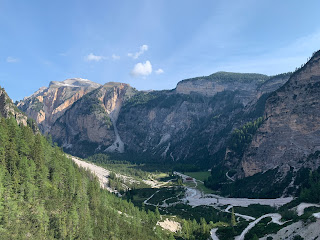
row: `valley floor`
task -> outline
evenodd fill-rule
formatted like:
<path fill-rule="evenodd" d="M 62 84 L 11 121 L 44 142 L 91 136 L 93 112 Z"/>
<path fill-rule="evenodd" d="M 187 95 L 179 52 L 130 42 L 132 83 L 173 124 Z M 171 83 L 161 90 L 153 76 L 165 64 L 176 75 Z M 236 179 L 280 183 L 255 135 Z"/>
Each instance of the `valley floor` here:
<path fill-rule="evenodd" d="M 145 197 L 142 204 L 166 209 L 181 204 L 188 205 L 192 207 L 209 206 L 220 212 L 231 214 L 230 210 L 234 207 L 247 207 L 254 204 L 257 205 L 268 205 L 272 207 L 280 207 L 292 201 L 292 197 L 272 199 L 259 199 L 237 198 L 228 198 L 213 194 L 205 194 L 198 188 L 198 184 L 202 182 L 184 174 L 177 172 L 173 173 L 178 176 L 186 183 L 184 188 L 185 190 L 176 195 L 167 196 L 162 198 L 158 196 L 161 192 L 161 188 L 171 182 L 173 180 L 160 181 L 153 179 L 147 179 L 141 180 L 146 184 L 147 184 L 152 188 L 158 188 L 158 190 L 153 191 L 151 195 Z M 270 213 L 264 214 L 257 218 L 252 216 L 234 212 L 235 216 L 243 219 L 247 222 L 249 222 L 239 235 L 234 238 L 237 240 L 244 240 L 248 232 L 255 227 L 258 223 L 264 219 L 270 219 L 271 222 L 277 225 L 285 225 L 285 227 L 281 229 L 276 233 L 272 235 L 267 235 L 276 239 L 280 239 L 286 235 L 290 240 L 298 233 L 304 236 L 312 236 L 316 234 L 320 235 L 320 229 L 313 226 L 320 223 L 320 213 L 314 213 L 313 217 L 318 218 L 317 222 L 306 225 L 303 222 L 299 221 L 288 224 L 291 220 L 286 222 L 281 220 L 282 216 L 277 213 Z M 110 175 L 110 171 L 91 163 L 86 162 L 72 156 L 72 160 L 79 166 L 87 169 L 96 175 L 100 183 L 101 187 L 113 192 L 117 192 L 117 191 L 108 187 L 108 179 Z M 179 223 L 169 219 L 165 219 L 157 224 L 168 230 L 174 232 L 178 231 L 181 227 Z M 314 204 L 302 203 L 295 208 L 296 214 L 301 217 L 304 213 L 304 210 L 311 207 L 320 207 L 320 205 Z M 213 228 L 210 232 L 212 240 L 218 240 L 218 228 Z M 121 176 L 130 181 L 136 181 L 129 176 Z M 302 229 L 309 229 L 312 233 L 308 233 Z"/>

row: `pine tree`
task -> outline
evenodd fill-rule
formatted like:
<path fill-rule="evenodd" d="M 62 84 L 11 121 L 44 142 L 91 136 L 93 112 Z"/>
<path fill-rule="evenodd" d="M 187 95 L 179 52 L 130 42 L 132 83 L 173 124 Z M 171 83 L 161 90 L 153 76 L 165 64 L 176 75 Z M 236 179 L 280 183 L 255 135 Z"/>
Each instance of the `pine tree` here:
<path fill-rule="evenodd" d="M 234 209 L 232 206 L 231 219 L 231 225 L 232 227 L 236 226 L 236 221 L 235 216 Z"/>

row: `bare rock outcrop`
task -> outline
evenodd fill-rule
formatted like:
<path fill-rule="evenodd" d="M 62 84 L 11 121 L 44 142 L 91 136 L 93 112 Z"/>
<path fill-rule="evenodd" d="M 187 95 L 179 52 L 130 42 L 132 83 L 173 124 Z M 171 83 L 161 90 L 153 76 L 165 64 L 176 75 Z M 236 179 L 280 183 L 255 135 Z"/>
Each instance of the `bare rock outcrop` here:
<path fill-rule="evenodd" d="M 68 151 L 79 156 L 86 156 L 95 152 L 101 152 L 105 151 L 116 152 L 124 152 L 124 145 L 119 135 L 117 128 L 117 121 L 120 109 L 122 105 L 123 101 L 135 94 L 136 90 L 131 87 L 127 84 L 110 82 L 87 94 L 78 101 L 73 104 L 65 113 L 54 122 L 50 132 L 54 140 L 56 141 Z"/>
<path fill-rule="evenodd" d="M 40 129 L 43 133 L 49 132 L 54 122 L 75 102 L 87 93 L 97 88 L 102 85 L 90 81 L 85 79 L 77 78 L 72 78 L 61 82 L 53 81 L 50 84 L 48 88 L 44 87 L 41 88 L 32 95 L 23 99 L 23 100 L 18 103 L 18 108 L 26 113 L 29 117 L 33 118 L 37 122 Z"/>
<path fill-rule="evenodd" d="M 286 84 L 272 94 L 267 100 L 264 115 L 265 120 L 255 135 L 252 142 L 242 158 L 241 165 L 245 176 L 250 176 L 260 172 L 279 167 L 281 172 L 287 172 L 292 166 L 295 170 L 304 167 L 314 169 L 320 166 L 320 160 L 317 158 L 309 158 L 307 157 L 320 151 L 320 71 L 320 52 L 317 52 L 303 67 L 294 73 Z"/>

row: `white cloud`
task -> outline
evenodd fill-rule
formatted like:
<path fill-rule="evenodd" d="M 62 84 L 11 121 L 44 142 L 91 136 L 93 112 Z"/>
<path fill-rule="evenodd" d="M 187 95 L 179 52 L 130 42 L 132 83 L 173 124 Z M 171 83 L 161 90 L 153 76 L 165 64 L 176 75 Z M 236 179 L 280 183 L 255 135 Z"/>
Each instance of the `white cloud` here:
<path fill-rule="evenodd" d="M 113 60 L 119 60 L 120 58 L 120 56 L 113 54 L 112 57 Z"/>
<path fill-rule="evenodd" d="M 19 59 L 17 58 L 13 58 L 15 57 L 8 56 L 6 60 L 6 62 L 11 63 L 15 63 L 19 61 Z"/>
<path fill-rule="evenodd" d="M 93 55 L 95 54 L 91 53 L 84 58 L 88 61 L 94 61 L 98 62 L 105 59 L 105 57 L 103 56 Z"/>
<path fill-rule="evenodd" d="M 128 53 L 128 57 L 132 57 L 134 59 L 138 59 L 140 55 L 141 56 L 145 51 L 147 51 L 149 47 L 147 46 L 149 45 L 142 45 L 141 47 L 140 45 L 140 49 L 139 52 L 133 53 Z"/>
<path fill-rule="evenodd" d="M 154 72 L 157 74 L 163 74 L 164 72 L 164 70 L 160 68 Z"/>
<path fill-rule="evenodd" d="M 152 66 L 150 62 L 151 61 L 147 61 L 144 63 L 138 63 L 136 64 L 131 72 L 131 74 L 133 77 L 137 77 L 141 76 L 145 77 L 151 74 L 152 72 Z"/>

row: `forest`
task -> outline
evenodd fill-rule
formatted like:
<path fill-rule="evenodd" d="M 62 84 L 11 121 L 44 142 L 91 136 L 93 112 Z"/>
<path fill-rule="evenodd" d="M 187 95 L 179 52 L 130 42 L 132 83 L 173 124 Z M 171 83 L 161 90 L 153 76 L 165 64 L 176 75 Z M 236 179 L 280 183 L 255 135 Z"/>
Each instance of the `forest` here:
<path fill-rule="evenodd" d="M 40 135 L 33 121 L 28 121 L 28 126 L 18 125 L 14 118 L 4 118 L 0 117 L 0 239 L 111 239 L 208 239 L 210 230 L 209 225 L 202 218 L 199 223 L 191 219 L 182 219 L 182 230 L 174 234 L 164 230 L 156 224 L 161 218 L 158 208 L 153 211 L 136 207 L 129 201 L 124 200 L 100 188 L 99 184 L 96 178 L 86 170 L 78 168 L 74 163 L 57 145 L 52 143 L 51 137 Z"/>
<path fill-rule="evenodd" d="M 28 126 L 18 126 L 14 118 L 0 118 L 0 231 L 1 239 L 166 239 L 172 237 L 155 226 L 160 216 L 151 211 L 141 211 L 131 203 L 123 200 L 100 188 L 99 184 L 93 175 L 82 169 L 77 168 L 73 162 L 56 146 L 49 139 L 35 132 Z"/>

